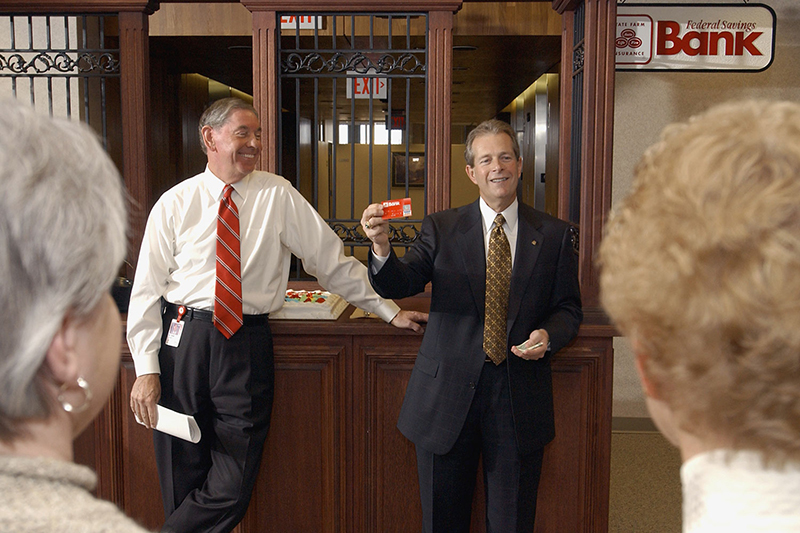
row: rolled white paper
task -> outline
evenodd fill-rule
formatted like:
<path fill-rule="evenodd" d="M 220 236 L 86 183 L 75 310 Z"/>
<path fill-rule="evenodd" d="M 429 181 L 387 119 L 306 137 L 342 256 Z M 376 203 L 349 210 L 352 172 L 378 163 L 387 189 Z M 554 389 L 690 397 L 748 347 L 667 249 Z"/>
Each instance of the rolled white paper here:
<path fill-rule="evenodd" d="M 182 414 L 166 408 L 157 404 L 157 412 L 158 420 L 155 429 L 175 437 L 194 443 L 200 442 L 201 437 L 201 431 L 195 420 L 192 416 Z M 140 420 L 136 417 L 138 423 L 144 425 Z"/>

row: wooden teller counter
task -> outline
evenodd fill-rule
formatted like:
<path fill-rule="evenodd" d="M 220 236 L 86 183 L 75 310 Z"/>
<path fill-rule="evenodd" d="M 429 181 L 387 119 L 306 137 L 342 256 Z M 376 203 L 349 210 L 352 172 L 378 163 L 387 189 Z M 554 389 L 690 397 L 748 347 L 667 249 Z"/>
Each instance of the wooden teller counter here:
<path fill-rule="evenodd" d="M 275 396 L 272 421 L 259 476 L 246 517 L 236 530 L 242 532 L 310 533 L 357 533 L 420 532 L 421 520 L 414 447 L 395 427 L 399 411 L 422 335 L 397 329 L 375 318 L 351 318 L 354 308 L 350 305 L 337 320 L 271 320 L 275 346 Z M 546 448 L 539 493 L 536 532 L 607 531 L 608 489 L 608 446 L 611 418 L 611 353 L 606 326 L 594 325 L 589 311 L 577 339 L 552 359 L 557 437 Z M 161 527 L 163 516 L 151 432 L 136 423 L 127 403 L 135 375 L 133 362 L 124 340 L 119 385 L 103 413 L 76 442 L 76 460 L 98 471 L 98 495 L 117 503 L 125 512 L 153 530 Z M 473 532 L 483 532 L 483 487 L 479 481 L 473 507 Z M 398 301 L 401 308 L 427 311 L 430 305 L 426 294 Z"/>

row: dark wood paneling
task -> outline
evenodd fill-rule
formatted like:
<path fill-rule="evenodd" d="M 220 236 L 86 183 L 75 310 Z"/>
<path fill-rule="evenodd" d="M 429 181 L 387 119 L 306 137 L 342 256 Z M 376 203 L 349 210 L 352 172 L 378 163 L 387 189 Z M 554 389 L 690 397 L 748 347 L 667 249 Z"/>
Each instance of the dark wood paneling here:
<path fill-rule="evenodd" d="M 608 458 L 603 457 L 605 442 L 610 440 L 612 365 L 610 343 L 596 339 L 580 339 L 555 357 L 552 364 L 553 374 L 556 438 L 546 447 L 538 501 L 536 532 L 569 531 L 606 531 L 598 526 L 598 513 L 607 515 L 607 492 L 609 469 Z M 607 393 L 609 402 L 600 398 Z"/>
<path fill-rule="evenodd" d="M 388 533 L 415 532 L 421 530 L 421 510 L 417 480 L 415 451 L 413 444 L 400 433 L 396 425 L 405 391 L 419 346 L 419 338 L 407 337 L 387 344 L 384 337 L 356 338 L 354 349 L 355 375 L 354 391 L 363 393 L 362 405 L 356 408 L 360 416 L 356 423 L 356 428 L 360 425 L 366 438 L 353 444 L 358 448 L 364 446 L 363 455 L 365 459 L 363 479 L 367 482 L 356 488 L 364 490 L 358 499 L 364 502 L 365 522 L 361 531 L 379 531 Z"/>
<path fill-rule="evenodd" d="M 396 421 L 422 336 L 393 328 L 377 320 L 349 319 L 350 307 L 337 322 L 273 321 L 276 377 L 272 423 L 256 488 L 246 517 L 236 529 L 237 533 L 303 531 L 340 533 L 395 532 L 417 533 L 422 527 L 414 447 L 396 429 Z M 556 438 L 545 450 L 535 532 L 607 532 L 612 373 L 611 332 L 607 327 L 589 324 L 581 327 L 581 336 L 553 359 Z M 106 499 L 117 497 L 125 512 L 151 529 L 159 529 L 163 515 L 150 431 L 135 423 L 127 401 L 136 374 L 126 346 L 115 401 L 77 443 L 88 442 L 75 457 L 97 469 Z M 473 507 L 473 533 L 485 532 L 482 477 L 479 473 Z M 400 303 L 406 309 L 427 310 L 427 299 L 419 298 Z"/>
<path fill-rule="evenodd" d="M 331 532 L 345 531 L 340 519 L 344 466 L 341 457 L 344 441 L 344 364 L 350 352 L 350 339 L 340 337 L 311 339 L 307 337 L 298 339 L 277 337 L 275 341 L 275 396 L 271 425 L 253 498 L 257 504 L 250 506 L 240 531 L 284 533 L 288 531 Z"/>
<path fill-rule="evenodd" d="M 123 508 L 127 514 L 151 530 L 159 530 L 164 521 L 164 516 L 153 446 L 152 431 L 137 423 L 133 414 L 128 405 L 131 389 L 136 378 L 134 367 L 126 347 L 119 378 L 118 389 L 126 392 L 124 398 L 126 399 L 119 423 L 122 430 L 124 458 L 121 470 L 123 480 Z"/>

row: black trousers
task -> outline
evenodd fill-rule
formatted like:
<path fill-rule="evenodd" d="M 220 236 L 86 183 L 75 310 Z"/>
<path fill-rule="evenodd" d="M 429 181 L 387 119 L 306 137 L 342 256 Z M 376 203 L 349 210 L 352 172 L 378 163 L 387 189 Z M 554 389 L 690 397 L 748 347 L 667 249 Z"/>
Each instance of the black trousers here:
<path fill-rule="evenodd" d="M 469 533 L 473 496 L 479 462 L 482 458 L 486 508 L 486 533 L 533 533 L 538 486 L 541 472 L 543 449 L 524 455 L 519 454 L 517 449 L 506 362 L 498 366 L 488 361 L 484 366 L 465 424 L 453 448 L 445 455 L 438 455 L 417 446 L 416 450 L 423 518 L 423 533 Z"/>
<path fill-rule="evenodd" d="M 228 340 L 214 326 L 209 312 L 191 312 L 183 317 L 185 324 L 179 346 L 173 348 L 164 344 L 170 323 L 178 315 L 176 306 L 166 303 L 163 318 L 164 334 L 159 355 L 162 393 L 160 404 L 176 411 L 194 416 L 202 432 L 202 438 L 196 445 L 154 430 L 155 452 L 166 519 L 163 531 L 180 533 L 229 532 L 240 522 L 246 512 L 257 476 L 270 421 L 274 390 L 274 370 L 272 338 L 266 315 L 257 317 L 245 317 L 245 324 Z"/>

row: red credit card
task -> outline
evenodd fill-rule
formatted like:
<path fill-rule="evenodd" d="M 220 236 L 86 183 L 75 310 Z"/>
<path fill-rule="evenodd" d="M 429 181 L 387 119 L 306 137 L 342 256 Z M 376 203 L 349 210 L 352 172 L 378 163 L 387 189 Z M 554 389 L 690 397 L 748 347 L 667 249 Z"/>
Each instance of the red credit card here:
<path fill-rule="evenodd" d="M 408 217 L 412 215 L 411 202 L 411 198 L 403 198 L 405 199 L 393 200 L 387 200 L 382 202 L 383 211 L 384 211 L 382 218 L 385 219 L 391 219 L 404 217 Z"/>

